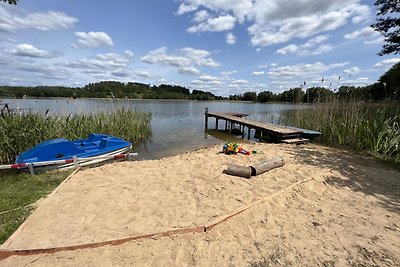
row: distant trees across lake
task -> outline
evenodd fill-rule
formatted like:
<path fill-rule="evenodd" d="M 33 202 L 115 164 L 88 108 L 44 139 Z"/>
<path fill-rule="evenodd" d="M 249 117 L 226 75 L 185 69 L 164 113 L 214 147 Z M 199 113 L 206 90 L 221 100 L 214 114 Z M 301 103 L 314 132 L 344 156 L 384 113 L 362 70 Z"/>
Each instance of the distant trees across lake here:
<path fill-rule="evenodd" d="M 396 100 L 400 100 L 400 63 L 396 63 L 393 67 L 380 77 L 377 83 L 363 87 L 347 86 L 342 86 L 333 90 L 323 87 L 310 87 L 306 89 L 302 87 L 292 88 L 277 94 L 270 91 L 256 92 L 245 92 L 227 97 L 216 96 L 213 93 L 199 90 L 190 90 L 184 87 L 176 85 L 167 85 L 163 84 L 156 86 L 134 82 L 123 83 L 116 81 L 106 81 L 95 83 L 90 83 L 83 87 L 43 86 L 30 87 L 12 86 L 0 86 L 0 97 L 16 98 L 31 97 L 41 98 L 46 97 L 90 98 L 117 98 L 140 99 L 166 99 L 199 100 L 222 100 L 241 101 L 262 102 L 260 103 L 273 102 L 304 103 L 315 103 L 328 102 L 333 100 L 348 101 L 379 101 L 387 99 Z"/>
<path fill-rule="evenodd" d="M 211 93 L 198 90 L 193 90 L 192 94 L 190 90 L 184 87 L 175 85 L 167 85 L 163 84 L 158 86 L 151 86 L 147 84 L 137 83 L 132 82 L 126 83 L 111 81 L 104 81 L 97 83 L 90 83 L 82 88 L 78 87 L 74 88 L 58 86 L 40 86 L 32 87 L 10 86 L 0 86 L 0 97 L 20 98 L 27 97 L 35 97 L 39 98 L 46 97 L 57 97 L 80 98 L 117 98 L 140 99 L 173 99 L 196 100 L 219 100 L 224 98 L 215 95 Z"/>

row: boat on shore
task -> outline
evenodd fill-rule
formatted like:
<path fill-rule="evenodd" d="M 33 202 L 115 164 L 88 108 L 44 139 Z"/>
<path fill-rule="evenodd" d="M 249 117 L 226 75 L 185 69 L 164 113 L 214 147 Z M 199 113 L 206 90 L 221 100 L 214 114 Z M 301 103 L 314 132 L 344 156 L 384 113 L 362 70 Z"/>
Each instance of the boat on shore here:
<path fill-rule="evenodd" d="M 41 143 L 17 156 L 15 165 L 17 169 L 26 169 L 31 166 L 43 169 L 56 169 L 77 167 L 77 165 L 82 166 L 93 164 L 112 159 L 119 155 L 128 155 L 123 153 L 127 152 L 132 146 L 133 144 L 120 138 L 109 135 L 92 133 L 85 139 L 70 141 L 64 138 L 48 140 Z"/>

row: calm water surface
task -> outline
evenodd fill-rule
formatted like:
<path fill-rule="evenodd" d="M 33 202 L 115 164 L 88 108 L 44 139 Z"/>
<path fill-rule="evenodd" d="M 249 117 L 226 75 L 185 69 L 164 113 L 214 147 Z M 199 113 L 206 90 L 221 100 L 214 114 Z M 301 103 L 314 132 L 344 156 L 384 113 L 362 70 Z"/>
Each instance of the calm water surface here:
<path fill-rule="evenodd" d="M 52 114 L 60 114 L 65 115 L 73 113 L 86 113 L 107 112 L 118 109 L 125 108 L 140 111 L 151 112 L 152 116 L 152 138 L 146 143 L 141 145 L 138 149 L 139 155 L 139 159 L 156 159 L 169 156 L 215 144 L 220 143 L 220 140 L 206 133 L 204 129 L 204 112 L 206 107 L 212 112 L 236 112 L 250 114 L 249 119 L 267 122 L 278 122 L 281 114 L 285 110 L 306 108 L 306 105 L 275 104 L 245 103 L 239 102 L 201 101 L 148 100 L 123 100 L 91 99 L 78 99 L 74 100 L 64 99 L 8 99 L 2 101 L 9 103 L 11 108 L 15 108 L 28 109 L 34 112 L 40 112 L 44 113 L 47 109 Z M 209 118 L 209 129 L 215 129 L 215 118 Z M 220 122 L 220 129 L 224 128 L 224 123 Z"/>

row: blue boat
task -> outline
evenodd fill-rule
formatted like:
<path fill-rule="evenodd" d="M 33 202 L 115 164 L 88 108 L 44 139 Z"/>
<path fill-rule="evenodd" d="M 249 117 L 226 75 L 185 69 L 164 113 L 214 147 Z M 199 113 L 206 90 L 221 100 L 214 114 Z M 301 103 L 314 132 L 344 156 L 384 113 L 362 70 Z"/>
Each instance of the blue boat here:
<path fill-rule="evenodd" d="M 74 165 L 67 161 L 70 160 L 74 157 L 79 158 L 91 158 L 96 159 L 96 157 L 117 155 L 126 152 L 132 147 L 132 143 L 116 137 L 108 135 L 92 133 L 85 139 L 70 141 L 64 138 L 49 140 L 43 142 L 17 156 L 16 160 L 16 164 L 43 163 L 48 162 L 48 165 L 53 165 L 56 160 L 58 162 L 66 159 L 66 164 L 57 165 L 59 168 Z"/>

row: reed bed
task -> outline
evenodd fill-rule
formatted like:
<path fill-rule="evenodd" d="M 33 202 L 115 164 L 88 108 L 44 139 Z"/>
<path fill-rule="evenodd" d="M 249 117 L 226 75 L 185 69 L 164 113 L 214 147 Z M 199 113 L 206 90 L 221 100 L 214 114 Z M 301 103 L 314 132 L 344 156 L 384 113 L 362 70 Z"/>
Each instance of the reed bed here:
<path fill-rule="evenodd" d="M 58 115 L 50 116 L 42 114 L 28 113 L 19 115 L 9 114 L 3 114 L 0 118 L 0 163 L 7 163 L 14 162 L 17 155 L 24 151 L 45 140 L 57 138 L 66 138 L 70 140 L 81 138 L 86 138 L 89 134 L 93 132 L 113 135 L 122 138 L 131 142 L 135 142 L 149 138 L 151 135 L 151 114 L 122 109 L 109 113 L 87 114 L 71 114 L 67 116 L 62 116 Z"/>
<path fill-rule="evenodd" d="M 398 107 L 398 103 L 392 103 L 374 104 L 357 102 L 349 103 L 332 102 L 332 103 L 317 104 L 313 108 L 287 111 L 284 115 L 284 123 L 307 129 L 320 131 L 322 134 L 317 140 L 320 142 L 328 145 L 351 149 L 362 152 L 369 152 L 380 158 L 390 159 L 400 163 L 400 111 Z"/>

